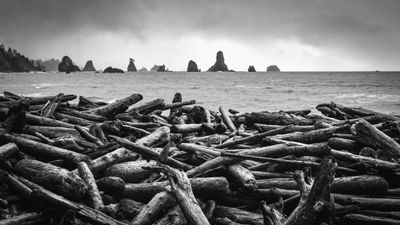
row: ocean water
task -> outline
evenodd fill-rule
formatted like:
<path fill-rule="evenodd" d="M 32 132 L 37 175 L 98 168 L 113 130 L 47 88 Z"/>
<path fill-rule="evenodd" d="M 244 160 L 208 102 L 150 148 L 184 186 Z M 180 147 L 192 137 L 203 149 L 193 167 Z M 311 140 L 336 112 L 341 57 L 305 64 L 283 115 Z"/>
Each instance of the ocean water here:
<path fill-rule="evenodd" d="M 7 91 L 28 96 L 37 96 L 54 95 L 59 93 L 80 95 L 87 97 L 92 97 L 109 102 L 129 95 L 133 93 L 141 93 L 144 97 L 144 101 L 149 101 L 158 98 L 162 98 L 167 102 L 171 102 L 175 93 L 180 92 L 185 100 L 195 100 L 200 104 L 212 110 L 218 110 L 219 106 L 244 112 L 310 109 L 315 110 L 315 106 L 321 103 L 333 102 L 349 106 L 363 107 L 382 112 L 400 114 L 400 72 L 267 72 L 247 73 L 243 72 L 229 73 L 206 73 L 166 72 L 162 73 L 150 72 L 141 73 L 109 74 L 84 72 L 71 74 L 59 73 L 44 73 L 0 74 L 0 92 Z"/>

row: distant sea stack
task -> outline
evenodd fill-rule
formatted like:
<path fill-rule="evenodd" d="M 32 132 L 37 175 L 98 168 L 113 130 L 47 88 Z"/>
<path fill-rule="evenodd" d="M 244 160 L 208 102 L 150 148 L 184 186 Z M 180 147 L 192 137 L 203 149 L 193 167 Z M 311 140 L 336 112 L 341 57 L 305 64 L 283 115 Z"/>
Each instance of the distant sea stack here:
<path fill-rule="evenodd" d="M 136 67 L 134 63 L 134 59 L 130 58 L 129 60 L 129 64 L 127 68 L 127 71 L 130 72 L 137 72 L 137 71 Z"/>
<path fill-rule="evenodd" d="M 164 64 L 160 66 L 159 66 L 157 70 L 157 72 L 166 72 L 166 69 Z"/>
<path fill-rule="evenodd" d="M 187 71 L 188 72 L 200 72 L 200 70 L 198 68 L 197 64 L 192 60 L 190 60 L 188 64 Z"/>
<path fill-rule="evenodd" d="M 84 71 L 96 71 L 96 69 L 94 67 L 93 62 L 92 60 L 88 60 L 85 65 L 83 69 L 81 70 Z"/>
<path fill-rule="evenodd" d="M 58 71 L 60 72 L 64 72 L 68 73 L 73 72 L 79 72 L 81 71 L 79 67 L 74 64 L 72 60 L 68 56 L 64 56 L 62 59 L 61 63 L 58 66 Z"/>
<path fill-rule="evenodd" d="M 252 65 L 250 65 L 248 69 L 248 72 L 256 72 L 255 67 Z"/>
<path fill-rule="evenodd" d="M 217 54 L 216 59 L 216 63 L 211 67 L 210 67 L 208 71 L 211 72 L 223 71 L 226 72 L 230 70 L 228 68 L 224 61 L 223 51 L 218 51 Z"/>
<path fill-rule="evenodd" d="M 280 70 L 277 65 L 271 65 L 267 67 L 267 72 L 280 72 Z"/>
<path fill-rule="evenodd" d="M 0 72 L 23 72 L 36 71 L 40 71 L 44 69 L 40 64 L 36 65 L 34 61 L 26 57 L 18 52 L 17 50 L 9 48 L 7 51 L 2 43 L 0 46 Z"/>
<path fill-rule="evenodd" d="M 58 71 L 58 66 L 61 62 L 60 60 L 52 58 L 52 59 L 47 60 L 43 61 L 40 61 L 39 59 L 39 63 L 45 67 L 45 71 Z"/>
<path fill-rule="evenodd" d="M 124 73 L 124 71 L 120 69 L 116 68 L 108 67 L 102 72 L 105 73 Z"/>

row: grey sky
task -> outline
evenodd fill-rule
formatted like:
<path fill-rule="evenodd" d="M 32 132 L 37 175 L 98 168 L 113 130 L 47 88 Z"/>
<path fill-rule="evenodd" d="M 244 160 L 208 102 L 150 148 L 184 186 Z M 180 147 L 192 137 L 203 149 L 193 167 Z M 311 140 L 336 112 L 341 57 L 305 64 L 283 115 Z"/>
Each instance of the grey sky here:
<path fill-rule="evenodd" d="M 255 65 L 257 70 L 264 70 L 269 64 L 276 64 L 284 70 L 400 70 L 400 0 L 319 0 L 287 0 L 283 1 L 251 0 L 144 0 L 140 1 L 128 0 L 67 0 L 0 0 L 0 41 L 15 47 L 31 58 L 60 58 L 64 55 L 69 55 L 78 65 L 83 66 L 86 60 L 92 59 L 98 70 L 110 65 L 126 69 L 129 57 L 135 58 L 138 67 L 165 63 L 171 70 L 184 70 L 189 60 L 194 59 L 204 71 L 214 62 L 216 51 L 223 50 L 228 67 L 237 70 L 246 70 L 249 65 Z"/>

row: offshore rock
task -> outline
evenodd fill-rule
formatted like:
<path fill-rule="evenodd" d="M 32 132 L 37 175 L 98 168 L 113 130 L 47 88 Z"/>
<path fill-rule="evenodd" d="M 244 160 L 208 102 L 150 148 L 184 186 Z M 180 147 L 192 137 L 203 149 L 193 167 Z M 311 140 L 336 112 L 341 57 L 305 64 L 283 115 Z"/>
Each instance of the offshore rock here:
<path fill-rule="evenodd" d="M 79 72 L 81 71 L 78 66 L 75 65 L 72 60 L 68 56 L 64 56 L 62 59 L 61 63 L 58 66 L 59 73 L 60 72 L 64 72 L 68 73 L 73 72 Z"/>
<path fill-rule="evenodd" d="M 197 65 L 194 61 L 190 60 L 188 64 L 187 71 L 188 72 L 200 72 L 200 70 L 199 70 Z"/>
<path fill-rule="evenodd" d="M 120 69 L 116 68 L 108 67 L 102 72 L 105 73 L 124 73 L 124 71 Z"/>
<path fill-rule="evenodd" d="M 280 72 L 280 70 L 277 65 L 271 65 L 267 67 L 267 72 L 270 72 L 268 71 L 273 72 Z"/>
<path fill-rule="evenodd" d="M 252 65 L 250 65 L 248 69 L 248 72 L 256 72 L 255 67 Z"/>
<path fill-rule="evenodd" d="M 96 71 L 96 69 L 94 67 L 92 60 L 88 60 L 85 65 L 83 69 L 81 70 L 84 71 Z"/>
<path fill-rule="evenodd" d="M 127 71 L 130 72 L 137 72 L 137 71 L 136 67 L 134 63 L 134 59 L 130 58 L 129 60 L 129 64 L 127 68 Z"/>
<path fill-rule="evenodd" d="M 166 72 L 166 69 L 164 64 L 160 66 L 158 66 L 157 72 Z"/>
<path fill-rule="evenodd" d="M 218 51 L 217 54 L 216 59 L 216 63 L 211 67 L 210 67 L 208 71 L 211 72 L 223 71 L 226 72 L 230 70 L 228 68 L 224 61 L 223 51 Z"/>

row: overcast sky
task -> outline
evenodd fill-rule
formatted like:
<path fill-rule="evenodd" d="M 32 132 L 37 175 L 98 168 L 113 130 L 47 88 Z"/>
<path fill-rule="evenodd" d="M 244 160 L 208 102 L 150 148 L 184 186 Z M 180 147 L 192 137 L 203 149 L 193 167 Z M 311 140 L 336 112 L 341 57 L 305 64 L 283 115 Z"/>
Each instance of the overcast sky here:
<path fill-rule="evenodd" d="M 76 64 L 82 67 L 87 60 L 92 59 L 97 69 L 103 69 L 107 66 L 119 67 L 126 70 L 129 57 L 135 58 L 138 69 L 144 66 L 148 68 L 155 64 L 164 64 L 172 70 L 185 70 L 190 59 L 194 60 L 204 72 L 215 62 L 216 51 L 220 50 L 224 52 L 225 60 L 230 69 L 246 71 L 249 65 L 254 65 L 258 71 L 264 71 L 268 65 L 275 64 L 285 71 L 334 70 L 400 70 L 400 0 L 274 0 L 141 0 L 0 0 L 0 41 L 17 49 L 28 57 L 35 59 L 60 58 L 65 55 L 70 56 Z"/>

